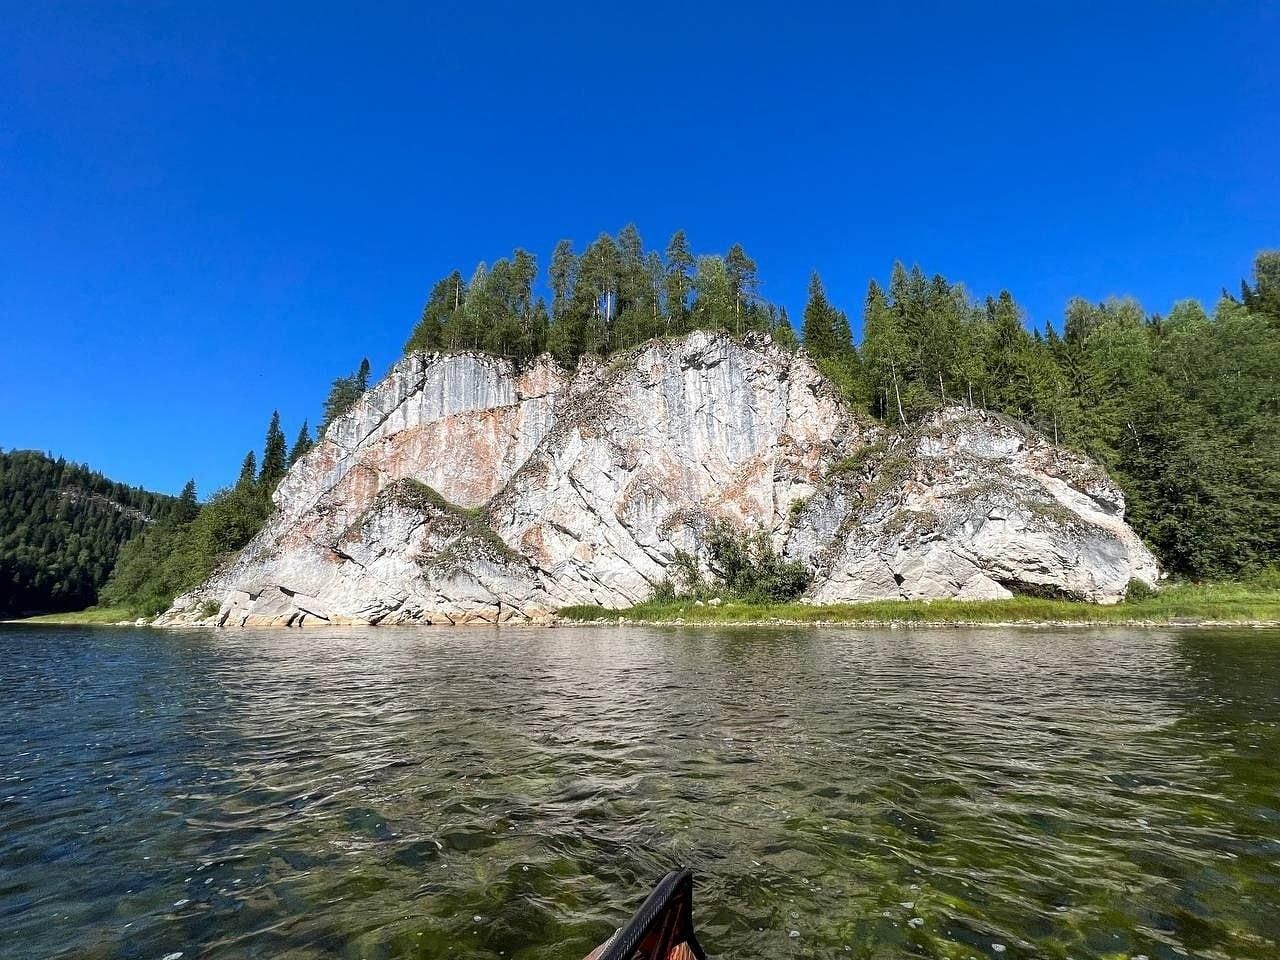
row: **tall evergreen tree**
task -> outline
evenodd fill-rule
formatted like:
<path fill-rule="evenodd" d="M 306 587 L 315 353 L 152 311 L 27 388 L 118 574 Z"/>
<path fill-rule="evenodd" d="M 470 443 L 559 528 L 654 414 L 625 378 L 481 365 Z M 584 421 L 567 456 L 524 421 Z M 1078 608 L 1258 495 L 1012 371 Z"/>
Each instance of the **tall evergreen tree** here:
<path fill-rule="evenodd" d="M 653 313 L 651 284 L 645 258 L 642 240 L 634 224 L 627 224 L 618 236 L 619 267 L 616 304 L 614 313 L 615 325 L 614 348 L 628 347 L 645 339 L 651 334 Z"/>
<path fill-rule="evenodd" d="M 194 519 L 200 508 L 197 496 L 197 488 L 194 479 L 189 479 L 184 486 L 171 515 L 177 523 L 187 523 Z"/>
<path fill-rule="evenodd" d="M 314 445 L 308 424 L 305 419 L 289 452 L 288 463 L 290 467 L 308 453 Z"/>
<path fill-rule="evenodd" d="M 553 323 L 563 319 L 573 296 L 577 273 L 577 259 L 573 252 L 571 240 L 560 240 L 555 247 L 549 267 L 549 280 L 552 293 L 551 316 Z"/>
<path fill-rule="evenodd" d="M 666 252 L 666 299 L 669 330 L 682 333 L 686 328 L 689 308 L 688 300 L 692 285 L 692 272 L 695 262 L 684 231 L 679 229 L 671 237 Z"/>
<path fill-rule="evenodd" d="M 419 321 L 405 346 L 405 352 L 438 350 L 446 346 L 445 331 L 452 322 L 455 311 L 460 308 L 462 292 L 462 279 L 459 271 L 453 271 L 450 275 L 440 280 L 433 286 Z"/>
<path fill-rule="evenodd" d="M 756 262 L 749 257 L 741 244 L 734 243 L 724 258 L 730 293 L 734 304 L 735 332 L 741 333 L 744 328 L 751 326 L 751 311 L 759 285 Z"/>
<path fill-rule="evenodd" d="M 322 436 L 332 422 L 343 415 L 357 402 L 367 389 L 371 370 L 368 358 L 363 358 L 356 372 L 345 377 L 336 378 L 333 382 L 324 406 L 324 414 L 319 433 Z"/>
<path fill-rule="evenodd" d="M 733 298 L 724 260 L 715 256 L 702 256 L 698 258 L 693 284 L 694 298 L 691 307 L 690 318 L 695 328 L 718 330 L 732 330 L 734 325 Z"/>
<path fill-rule="evenodd" d="M 863 328 L 864 333 L 863 348 L 864 368 L 869 381 L 868 390 L 881 415 L 888 419 L 892 409 L 899 423 L 905 423 L 906 419 L 902 401 L 902 377 L 908 361 L 909 345 L 900 314 L 891 306 L 876 281 L 871 280 L 865 302 Z"/>
<path fill-rule="evenodd" d="M 279 411 L 274 411 L 266 434 L 262 464 L 258 480 L 260 487 L 268 493 L 273 490 L 287 470 L 287 457 L 286 438 L 280 426 Z"/>
<path fill-rule="evenodd" d="M 608 234 L 602 233 L 587 249 L 579 260 L 577 280 L 571 310 L 582 325 L 582 348 L 586 353 L 606 354 L 612 349 L 612 325 L 616 312 L 621 257 L 617 244 Z"/>
<path fill-rule="evenodd" d="M 242 463 L 236 484 L 236 489 L 256 490 L 257 464 L 255 451 L 251 450 L 246 453 Z"/>
<path fill-rule="evenodd" d="M 808 290 L 808 297 L 803 316 L 803 342 L 806 349 L 814 358 L 827 359 L 847 359 L 853 350 L 848 321 L 828 300 L 819 274 L 815 270 L 811 275 Z"/>

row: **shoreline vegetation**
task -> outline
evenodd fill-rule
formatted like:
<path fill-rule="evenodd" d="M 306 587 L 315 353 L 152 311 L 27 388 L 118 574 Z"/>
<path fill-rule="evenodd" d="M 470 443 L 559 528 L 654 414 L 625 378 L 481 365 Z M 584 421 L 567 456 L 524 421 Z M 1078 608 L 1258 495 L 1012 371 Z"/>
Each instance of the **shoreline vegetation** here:
<path fill-rule="evenodd" d="M 1192 299 L 1177 302 L 1166 316 L 1149 312 L 1132 298 L 1092 303 L 1073 297 L 1059 323 L 1032 325 L 1008 290 L 978 299 L 962 284 L 895 262 L 885 285 L 872 278 L 861 306 L 860 340 L 847 312 L 828 299 L 820 277 L 813 274 L 804 311 L 794 325 L 783 308 L 762 297 L 757 265 L 739 243 L 723 254 L 694 255 L 683 230 L 674 234 L 663 252 L 647 248 L 633 224 L 616 235 L 602 234 L 583 251 L 558 243 L 544 274 L 550 302 L 537 296 L 537 258 L 524 250 L 477 267 L 468 280 L 455 270 L 434 284 L 404 351 L 478 352 L 505 358 L 518 366 L 545 354 L 570 369 L 587 356 L 606 359 L 654 338 L 679 337 L 697 330 L 767 337 L 786 351 L 802 347 L 850 410 L 887 426 L 906 429 L 956 402 L 1021 424 L 1064 447 L 1087 454 L 1107 472 L 1125 494 L 1125 518 L 1159 560 L 1160 568 L 1179 581 L 1219 583 L 1280 561 L 1280 250 L 1259 252 L 1238 296 L 1225 292 L 1209 311 Z M 359 401 L 373 376 L 367 359 L 351 374 L 334 379 L 317 436 L 305 421 L 290 448 L 278 414 L 272 416 L 260 457 L 256 450 L 246 453 L 236 482 L 200 503 L 192 481 L 177 499 L 109 483 L 104 477 L 32 452 L 0 456 L 0 564 L 17 574 L 0 584 L 0 613 L 98 604 L 102 609 L 128 608 L 122 621 L 163 612 L 175 597 L 203 583 L 262 529 L 273 509 L 273 490 L 296 461 L 324 436 L 325 428 Z M 936 605 L 924 610 L 896 604 L 890 613 L 865 606 L 826 612 L 839 622 L 958 622 L 959 614 Z M 1021 620 L 1116 621 L 1090 607 L 1046 609 L 1023 602 L 1010 612 Z M 738 622 L 784 614 L 805 623 L 819 616 L 815 607 L 741 611 L 739 604 L 713 618 Z M 96 608 L 38 622 L 115 623 Z M 682 614 L 651 604 L 630 613 L 666 622 Z M 1218 616 L 1194 604 L 1171 613 L 1159 604 L 1155 616 Z M 994 623 L 1002 614 L 966 604 L 964 618 Z M 786 564 L 774 566 L 772 592 L 797 578 Z M 1232 607 L 1227 618 L 1250 617 Z"/>
<path fill-rule="evenodd" d="M 99 607 L 95 606 L 78 611 L 51 613 L 22 618 L 3 620 L 0 623 L 17 624 L 106 625 L 121 625 L 125 623 L 133 624 L 138 616 L 125 607 Z"/>
<path fill-rule="evenodd" d="M 1151 596 L 1107 606 L 1080 601 L 1018 597 L 1002 600 L 967 601 L 953 600 L 916 601 L 888 600 L 854 604 L 808 604 L 797 602 L 757 602 L 726 599 L 720 602 L 688 599 L 653 600 L 628 608 L 577 606 L 561 609 L 549 625 L 604 624 L 731 626 L 781 625 L 950 626 L 1185 626 L 1198 625 L 1260 627 L 1280 626 L 1280 573 L 1273 570 L 1245 580 L 1170 584 Z M 3 621 L 8 624 L 101 626 L 136 624 L 136 616 L 123 607 L 95 607 L 84 610 Z"/>
<path fill-rule="evenodd" d="M 857 624 L 880 626 L 1110 625 L 1153 626 L 1204 624 L 1254 626 L 1280 626 L 1280 574 L 1269 572 L 1246 580 L 1171 584 L 1151 596 L 1107 606 L 1086 602 L 1021 596 L 1003 600 L 888 600 L 854 604 L 763 603 L 727 599 L 720 603 L 687 599 L 654 600 L 628 608 L 614 609 L 592 606 L 574 606 L 559 611 L 562 622 L 624 622 L 650 624 L 741 625 L 806 625 Z"/>

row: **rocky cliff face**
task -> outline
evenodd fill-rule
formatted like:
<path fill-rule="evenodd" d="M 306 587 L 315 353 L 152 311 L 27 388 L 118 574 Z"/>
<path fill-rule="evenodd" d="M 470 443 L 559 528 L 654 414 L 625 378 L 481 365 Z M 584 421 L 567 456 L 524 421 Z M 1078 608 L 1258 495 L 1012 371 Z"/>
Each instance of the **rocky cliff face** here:
<path fill-rule="evenodd" d="M 676 341 L 656 341 L 603 363 L 584 363 L 572 374 L 543 359 L 519 371 L 505 361 L 478 355 L 413 355 L 400 362 L 294 466 L 275 494 L 277 512 L 236 560 L 195 591 L 179 598 L 163 620 L 239 624 L 496 622 L 535 619 L 574 602 L 622 606 L 643 600 L 664 577 L 678 550 L 697 552 L 709 519 L 766 529 L 779 550 L 810 564 L 816 574 L 809 598 L 816 603 L 922 597 L 1000 598 L 1022 590 L 1115 602 L 1131 578 L 1155 582 L 1156 562 L 1123 521 L 1124 499 L 1098 466 L 994 415 L 952 408 L 901 435 L 851 413 L 809 360 L 767 342 L 696 333 Z"/>

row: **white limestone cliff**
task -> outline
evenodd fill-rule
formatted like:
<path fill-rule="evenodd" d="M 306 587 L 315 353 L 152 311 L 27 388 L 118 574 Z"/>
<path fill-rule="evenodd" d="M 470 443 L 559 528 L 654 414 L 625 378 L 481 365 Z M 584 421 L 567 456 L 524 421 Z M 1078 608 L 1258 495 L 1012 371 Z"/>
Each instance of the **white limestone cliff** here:
<path fill-rule="evenodd" d="M 778 549 L 811 565 L 815 577 L 807 599 L 825 603 L 887 598 L 996 597 L 1027 591 L 1115 602 L 1131 578 L 1155 582 L 1156 562 L 1123 520 L 1124 497 L 1097 465 L 995 415 L 951 408 L 903 435 L 852 413 L 807 358 L 769 342 L 701 332 L 644 345 L 605 362 L 585 361 L 571 374 L 544 357 L 520 369 L 505 360 L 474 354 L 408 356 L 330 428 L 276 489 L 274 516 L 240 555 L 207 582 L 179 599 L 160 621 L 241 624 L 497 622 L 538 619 L 575 602 L 622 607 L 647 598 L 681 549 L 696 553 L 709 519 L 767 530 Z"/>

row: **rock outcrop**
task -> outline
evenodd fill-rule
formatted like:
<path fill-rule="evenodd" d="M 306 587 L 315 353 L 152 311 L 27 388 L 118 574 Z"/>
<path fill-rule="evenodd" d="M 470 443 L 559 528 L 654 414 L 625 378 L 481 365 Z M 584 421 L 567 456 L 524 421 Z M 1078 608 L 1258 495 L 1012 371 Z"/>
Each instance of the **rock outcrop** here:
<path fill-rule="evenodd" d="M 697 554 L 708 522 L 718 518 L 767 531 L 778 550 L 809 564 L 815 575 L 808 599 L 825 603 L 887 598 L 1002 597 L 1025 591 L 1113 603 L 1133 578 L 1155 582 L 1156 563 L 1123 519 L 1124 497 L 1098 466 L 999 416 L 950 408 L 909 432 L 895 433 L 850 411 L 809 360 L 767 341 L 697 332 L 681 339 L 654 341 L 604 362 L 585 362 L 571 374 L 544 357 L 520 370 L 507 361 L 477 354 L 411 355 L 336 422 L 278 486 L 273 517 L 241 554 L 205 584 L 179 599 L 161 621 L 240 624 L 496 622 L 537 619 L 571 603 L 626 606 L 646 598 L 682 550 Z"/>
<path fill-rule="evenodd" d="M 1015 422 L 994 414 L 950 407 L 906 435 L 887 435 L 841 462 L 797 516 L 786 549 L 791 556 L 809 560 L 820 572 L 809 597 L 816 602 L 843 602 L 882 599 L 998 599 L 1018 593 L 1110 603 L 1121 598 L 1130 578 L 1154 584 L 1159 574 L 1154 559 L 1123 519 L 1124 497 L 1099 466 L 1084 456 L 1059 448 Z"/>

